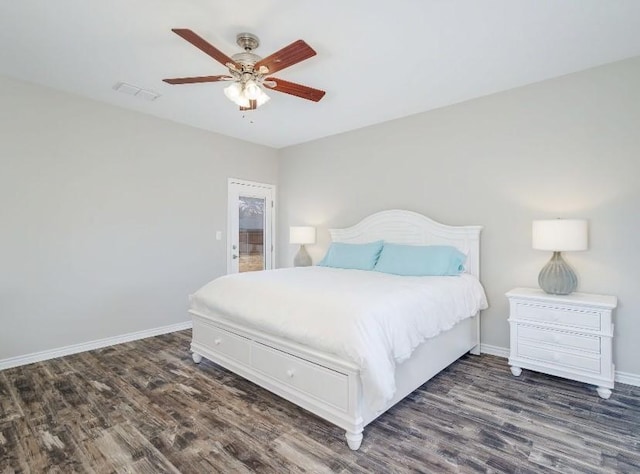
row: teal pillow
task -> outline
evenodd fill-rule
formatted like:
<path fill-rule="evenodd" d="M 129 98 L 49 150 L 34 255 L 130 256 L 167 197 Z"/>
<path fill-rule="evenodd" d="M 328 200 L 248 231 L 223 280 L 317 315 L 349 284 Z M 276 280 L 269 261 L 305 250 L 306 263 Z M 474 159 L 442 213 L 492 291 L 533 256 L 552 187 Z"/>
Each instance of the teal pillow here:
<path fill-rule="evenodd" d="M 348 269 L 373 270 L 383 247 L 383 241 L 377 241 L 363 244 L 354 244 L 335 242 L 331 244 L 325 256 L 317 265 L 321 266 Z"/>
<path fill-rule="evenodd" d="M 405 276 L 448 276 L 457 275 L 464 271 L 465 255 L 454 247 L 450 246 L 416 246 L 385 243 L 375 268 L 376 271 Z"/>

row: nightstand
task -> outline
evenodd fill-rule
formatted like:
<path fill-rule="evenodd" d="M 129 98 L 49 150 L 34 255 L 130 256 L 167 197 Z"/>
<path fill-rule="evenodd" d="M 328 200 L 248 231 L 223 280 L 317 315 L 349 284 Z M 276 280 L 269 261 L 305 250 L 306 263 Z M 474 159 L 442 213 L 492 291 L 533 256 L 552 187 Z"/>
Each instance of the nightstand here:
<path fill-rule="evenodd" d="M 510 350 L 509 365 L 514 376 L 519 376 L 524 368 L 552 375 L 596 385 L 598 394 L 602 399 L 608 399 L 614 386 L 614 366 L 612 358 L 612 341 L 613 335 L 612 312 L 617 305 L 617 298 L 613 296 L 573 293 L 569 295 L 550 295 L 539 289 L 517 288 L 505 293 L 510 303 Z"/>

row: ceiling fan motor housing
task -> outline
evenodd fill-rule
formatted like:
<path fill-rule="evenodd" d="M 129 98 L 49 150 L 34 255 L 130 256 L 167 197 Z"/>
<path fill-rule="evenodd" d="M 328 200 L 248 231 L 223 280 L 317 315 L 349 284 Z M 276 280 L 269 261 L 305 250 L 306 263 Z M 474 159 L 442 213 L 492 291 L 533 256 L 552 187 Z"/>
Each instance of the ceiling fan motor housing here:
<path fill-rule="evenodd" d="M 239 33 L 236 37 L 236 42 L 243 50 L 247 51 L 251 51 L 257 48 L 260 44 L 259 39 L 256 35 L 249 33 L 243 32 L 245 33 Z"/>
<path fill-rule="evenodd" d="M 248 69 L 252 70 L 255 63 L 262 59 L 261 57 L 257 55 L 247 51 L 247 52 L 238 53 L 233 55 L 232 58 L 235 62 L 243 66 L 244 69 Z"/>
<path fill-rule="evenodd" d="M 255 64 L 263 58 L 251 52 L 259 46 L 259 39 L 257 36 L 250 33 L 245 32 L 243 33 L 239 33 L 236 37 L 236 43 L 245 51 L 233 55 L 232 58 L 235 62 L 241 65 L 243 72 L 252 72 Z"/>

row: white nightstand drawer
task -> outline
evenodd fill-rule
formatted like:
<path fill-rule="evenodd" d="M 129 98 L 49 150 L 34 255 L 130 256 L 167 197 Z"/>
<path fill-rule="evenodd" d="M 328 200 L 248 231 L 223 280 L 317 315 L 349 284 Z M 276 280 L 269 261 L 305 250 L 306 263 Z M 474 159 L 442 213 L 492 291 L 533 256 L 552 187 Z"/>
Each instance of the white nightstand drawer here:
<path fill-rule="evenodd" d="M 601 314 L 597 312 L 585 310 L 569 309 L 561 307 L 534 304 L 530 304 L 518 302 L 515 306 L 515 315 L 517 319 L 521 319 L 567 326 L 598 331 L 601 329 Z"/>
<path fill-rule="evenodd" d="M 522 341 L 518 345 L 518 355 L 522 357 L 550 363 L 557 366 L 564 366 L 585 371 L 589 371 L 598 374 L 601 372 L 601 362 L 600 358 L 592 358 L 572 353 L 558 351 L 540 346 L 527 344 Z"/>
<path fill-rule="evenodd" d="M 566 348 L 587 351 L 599 354 L 601 350 L 601 339 L 597 336 L 589 336 L 564 332 L 522 325 L 518 327 L 518 336 L 519 340 L 525 343 L 529 341 L 562 346 Z"/>

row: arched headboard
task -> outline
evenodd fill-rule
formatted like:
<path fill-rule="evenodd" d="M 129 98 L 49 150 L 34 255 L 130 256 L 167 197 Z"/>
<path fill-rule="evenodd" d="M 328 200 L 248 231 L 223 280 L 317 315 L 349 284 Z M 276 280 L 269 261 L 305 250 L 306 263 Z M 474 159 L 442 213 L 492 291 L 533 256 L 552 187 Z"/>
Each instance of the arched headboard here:
<path fill-rule="evenodd" d="M 442 224 L 415 212 L 404 210 L 388 210 L 375 213 L 365 218 L 353 226 L 346 228 L 329 230 L 333 242 L 358 243 L 363 243 L 380 240 L 392 243 L 415 245 L 447 245 L 454 246 L 467 255 L 467 260 L 465 264 L 465 271 L 479 278 L 480 263 L 479 259 L 480 247 L 479 237 L 483 226 L 451 226 Z"/>

